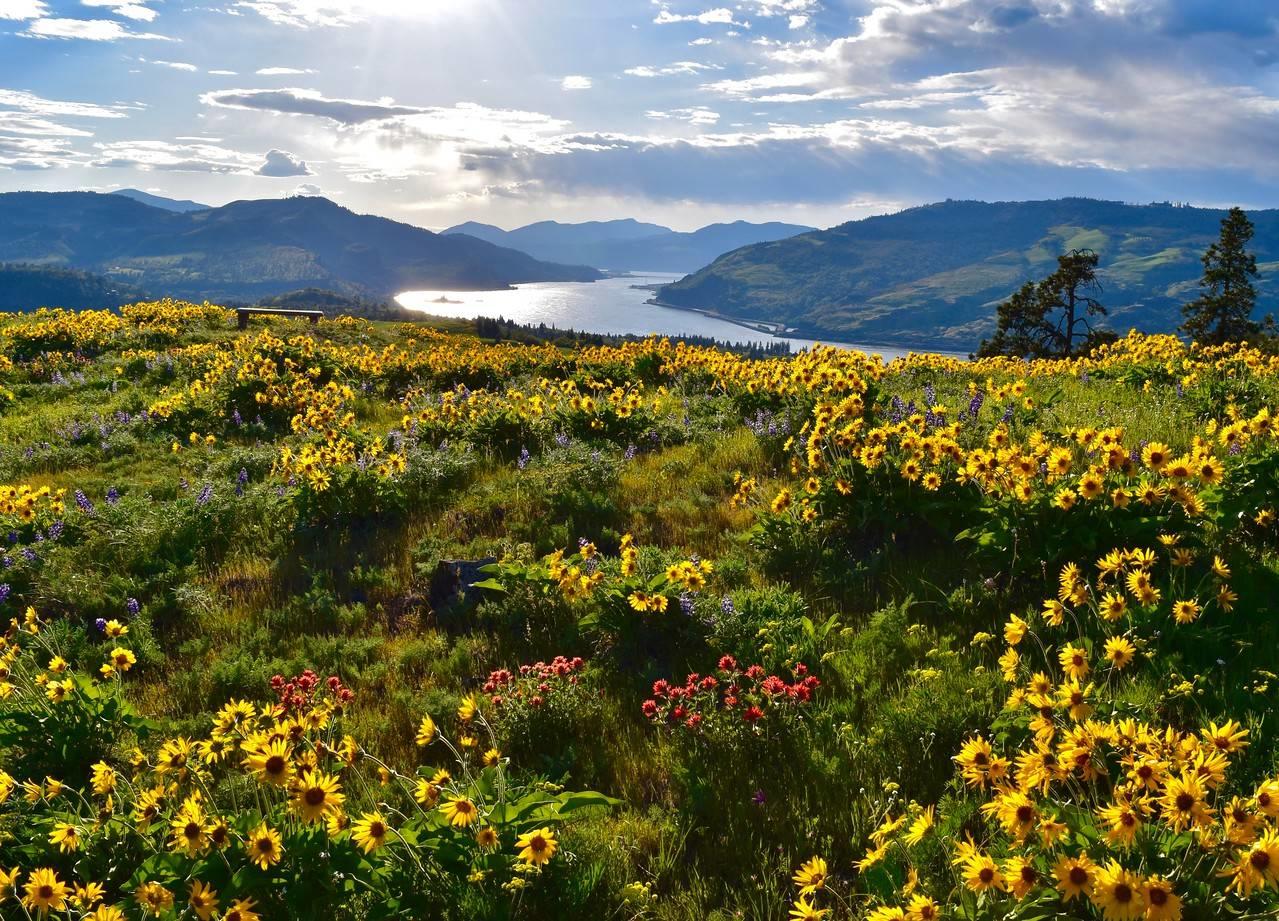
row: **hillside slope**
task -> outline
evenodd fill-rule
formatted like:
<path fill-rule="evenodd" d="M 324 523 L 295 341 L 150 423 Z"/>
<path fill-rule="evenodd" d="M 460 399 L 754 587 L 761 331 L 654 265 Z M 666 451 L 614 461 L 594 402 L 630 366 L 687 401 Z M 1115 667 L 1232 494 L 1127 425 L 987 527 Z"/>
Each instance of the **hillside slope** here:
<path fill-rule="evenodd" d="M 1101 253 L 1102 302 L 1111 310 L 1110 326 L 1123 332 L 1134 325 L 1147 331 L 1171 331 L 1180 320 L 1179 306 L 1196 294 L 1203 250 L 1216 238 L 1224 211 L 1159 205 L 1140 206 L 1084 199 L 988 203 L 950 201 L 849 223 L 779 241 L 743 247 L 660 291 L 660 300 L 671 305 L 709 310 L 732 317 L 781 322 L 809 334 L 862 341 L 970 349 L 993 328 L 994 306 L 1024 282 L 1053 270 L 1056 256 L 1072 248 L 1089 247 Z M 1263 273 L 1261 288 L 1263 304 L 1279 287 L 1270 277 L 1279 269 L 1279 210 L 1251 213 L 1258 232 L 1253 244 Z"/>
<path fill-rule="evenodd" d="M 446 236 L 375 216 L 359 215 L 324 198 L 310 197 L 234 202 L 222 207 L 182 213 L 147 206 L 122 195 L 86 193 L 0 193 L 0 261 L 40 263 L 82 269 L 146 289 L 180 297 L 219 299 L 255 298 L 313 286 L 366 295 L 387 296 L 413 288 L 492 289 L 524 281 L 594 281 L 600 273 L 584 266 L 553 265 L 466 235 Z"/>
<path fill-rule="evenodd" d="M 558 262 L 581 263 L 612 271 L 655 271 L 686 272 L 693 271 L 725 253 L 750 244 L 781 239 L 814 230 L 806 226 L 774 222 L 759 224 L 742 221 L 709 225 L 692 232 L 678 232 L 662 226 L 625 219 L 613 221 L 570 224 L 545 221 L 506 231 L 491 225 L 469 222 L 444 230 L 444 234 L 466 233 L 498 244 L 515 248 L 539 258 Z"/>

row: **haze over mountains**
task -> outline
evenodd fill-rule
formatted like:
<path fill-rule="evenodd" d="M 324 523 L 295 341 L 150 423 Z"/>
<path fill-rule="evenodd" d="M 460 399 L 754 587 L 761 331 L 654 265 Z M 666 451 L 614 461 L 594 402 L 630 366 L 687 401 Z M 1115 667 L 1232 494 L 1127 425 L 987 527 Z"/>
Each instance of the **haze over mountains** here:
<path fill-rule="evenodd" d="M 148 206 L 124 195 L 74 192 L 60 193 L 0 193 L 0 263 L 32 263 L 88 271 L 158 295 L 215 300 L 250 299 L 310 287 L 383 297 L 413 288 L 488 289 L 535 281 L 591 281 L 602 276 L 593 268 L 545 263 L 525 254 L 464 235 L 446 236 L 375 216 L 357 214 L 321 197 L 300 197 L 234 202 L 222 207 L 182 212 Z"/>
<path fill-rule="evenodd" d="M 570 264 L 584 264 L 611 271 L 642 271 L 693 272 L 725 253 L 750 244 L 777 240 L 814 230 L 810 227 L 776 222 L 757 224 L 742 221 L 709 225 L 692 232 L 678 232 L 664 226 L 626 219 L 570 224 L 548 221 L 531 224 L 509 231 L 487 224 L 468 222 L 446 229 L 443 234 L 462 233 L 525 252 L 539 259 Z"/>
<path fill-rule="evenodd" d="M 1058 255 L 1075 248 L 1091 248 L 1100 254 L 1101 301 L 1110 309 L 1109 327 L 1123 333 L 1133 326 L 1148 332 L 1172 332 L 1181 321 L 1180 305 L 1197 295 L 1203 251 L 1217 238 L 1224 211 L 1158 204 L 1143 206 L 1076 198 L 1047 201 L 988 203 L 950 200 L 737 250 L 658 292 L 662 303 L 711 311 L 726 317 L 781 322 L 805 335 L 846 341 L 970 349 L 994 329 L 995 306 L 1025 282 L 1051 273 Z M 1271 311 L 1279 288 L 1279 210 L 1249 212 L 1257 232 L 1252 244 L 1262 276 L 1258 285 L 1260 312 Z"/>

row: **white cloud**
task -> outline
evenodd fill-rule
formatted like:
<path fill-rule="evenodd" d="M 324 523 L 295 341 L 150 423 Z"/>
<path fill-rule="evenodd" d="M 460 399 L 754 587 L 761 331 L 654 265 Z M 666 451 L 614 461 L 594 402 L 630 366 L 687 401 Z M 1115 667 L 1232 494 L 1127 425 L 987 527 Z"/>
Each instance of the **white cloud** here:
<path fill-rule="evenodd" d="M 0 88 L 0 110 L 9 109 L 40 115 L 116 119 L 127 118 L 127 107 L 119 105 L 106 105 L 46 99 L 24 91 Z"/>
<path fill-rule="evenodd" d="M 234 76 L 239 75 L 237 71 L 221 69 L 207 71 L 210 75 L 225 76 Z"/>
<path fill-rule="evenodd" d="M 260 158 L 211 143 L 193 143 L 177 144 L 167 141 L 124 141 L 94 144 L 99 154 L 88 165 L 100 168 L 127 168 L 145 171 L 166 171 L 252 175 L 259 164 Z"/>
<path fill-rule="evenodd" d="M 27 37 L 46 39 L 75 39 L 93 41 L 114 41 L 123 39 L 169 40 L 163 36 L 150 33 L 135 33 L 114 20 L 89 20 L 58 18 L 35 19 L 21 35 Z"/>
<path fill-rule="evenodd" d="M 715 43 L 715 40 L 708 37 L 701 37 L 688 42 L 689 46 L 695 47 L 711 45 Z"/>
<path fill-rule="evenodd" d="M 151 22 L 158 16 L 157 12 L 145 5 L 146 0 L 81 0 L 82 6 L 98 8 L 109 8 L 117 15 L 137 21 Z"/>
<path fill-rule="evenodd" d="M 789 16 L 788 23 L 788 27 L 793 30 L 802 28 L 808 24 L 810 20 L 809 16 L 805 14 L 797 14 Z"/>
<path fill-rule="evenodd" d="M 570 75 L 564 77 L 561 82 L 561 89 L 566 91 L 591 89 L 593 85 L 593 81 L 590 77 L 579 75 Z"/>
<path fill-rule="evenodd" d="M 276 24 L 300 28 L 323 27 L 348 27 L 377 17 L 436 18 L 443 14 L 465 10 L 465 5 L 442 3 L 437 0 L 237 0 L 231 11 L 248 10 L 256 13 Z"/>
<path fill-rule="evenodd" d="M 276 178 L 304 176 L 313 175 L 307 163 L 289 152 L 277 149 L 272 149 L 265 155 L 265 161 L 256 171 L 256 175 Z"/>
<path fill-rule="evenodd" d="M 46 15 L 48 11 L 47 4 L 41 0 L 0 0 L 0 20 L 24 20 L 40 18 Z"/>
<path fill-rule="evenodd" d="M 262 76 L 301 75 L 308 75 L 317 73 L 314 69 L 300 69 L 289 67 L 277 67 L 258 68 L 256 74 Z"/>
<path fill-rule="evenodd" d="M 688 61 L 684 61 L 661 67 L 656 67 L 645 65 L 625 69 L 624 73 L 631 76 L 646 78 L 651 78 L 665 76 L 694 74 L 709 70 L 721 70 L 721 66 Z"/>
<path fill-rule="evenodd" d="M 312 197 L 323 196 L 324 194 L 320 187 L 311 183 L 302 183 L 291 190 L 286 197 Z"/>
<path fill-rule="evenodd" d="M 653 22 L 660 25 L 665 24 L 692 22 L 703 24 L 720 24 L 731 25 L 749 28 L 749 22 L 738 22 L 733 17 L 732 11 L 724 7 L 712 9 L 700 13 L 690 14 L 679 14 L 671 13 L 669 9 L 663 7 L 659 12 Z"/>
<path fill-rule="evenodd" d="M 198 72 L 199 68 L 191 64 L 183 62 L 177 62 L 154 60 L 151 63 L 177 70 L 188 72 Z"/>
<path fill-rule="evenodd" d="M 692 125 L 703 126 L 716 124 L 720 118 L 719 114 L 705 107 L 697 106 L 698 107 L 680 108 L 667 111 L 651 110 L 644 113 L 647 118 L 655 120 L 673 120 L 684 121 Z"/>

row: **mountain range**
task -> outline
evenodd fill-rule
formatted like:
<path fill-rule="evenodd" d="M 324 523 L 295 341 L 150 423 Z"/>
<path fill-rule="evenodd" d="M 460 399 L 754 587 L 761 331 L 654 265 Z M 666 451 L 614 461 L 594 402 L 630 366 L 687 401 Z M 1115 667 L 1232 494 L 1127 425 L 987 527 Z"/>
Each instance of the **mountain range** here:
<path fill-rule="evenodd" d="M 211 206 L 188 200 L 178 200 L 157 195 L 136 189 L 120 189 L 110 193 L 112 194 L 124 196 L 147 205 L 165 210 L 181 213 L 209 209 Z"/>
<path fill-rule="evenodd" d="M 1181 322 L 1180 306 L 1198 294 L 1202 252 L 1217 238 L 1224 211 L 1163 204 L 1137 205 L 1070 197 L 1053 201 L 1001 202 L 947 201 L 738 249 L 659 291 L 657 300 L 668 305 L 700 309 L 729 318 L 780 323 L 804 335 L 835 340 L 969 350 L 993 330 L 995 306 L 1025 282 L 1051 273 L 1058 255 L 1075 248 L 1090 248 L 1100 253 L 1101 302 L 1110 309 L 1109 326 L 1122 334 L 1134 326 L 1145 331 L 1171 332 Z M 1257 232 L 1252 244 L 1260 269 L 1260 313 L 1279 293 L 1279 210 L 1250 212 Z"/>
<path fill-rule="evenodd" d="M 471 290 L 503 288 L 516 283 L 543 281 L 593 281 L 603 276 L 592 267 L 545 263 L 521 252 L 464 235 L 443 235 L 376 216 L 357 214 L 319 196 L 233 202 L 221 207 L 181 212 L 147 205 L 121 194 L 14 192 L 0 195 L 0 263 L 20 263 L 83 270 L 135 288 L 169 296 L 217 300 L 253 299 L 313 286 L 352 295 L 384 297 L 413 288 Z"/>
<path fill-rule="evenodd" d="M 741 221 L 708 225 L 692 232 L 678 232 L 660 225 L 625 219 L 581 223 L 539 222 L 507 231 L 493 225 L 469 222 L 446 229 L 443 234 L 465 234 L 526 252 L 538 259 L 575 264 L 584 264 L 611 271 L 642 271 L 693 272 L 721 255 L 746 245 L 780 239 L 811 231 L 811 227 L 776 222 L 757 224 Z"/>

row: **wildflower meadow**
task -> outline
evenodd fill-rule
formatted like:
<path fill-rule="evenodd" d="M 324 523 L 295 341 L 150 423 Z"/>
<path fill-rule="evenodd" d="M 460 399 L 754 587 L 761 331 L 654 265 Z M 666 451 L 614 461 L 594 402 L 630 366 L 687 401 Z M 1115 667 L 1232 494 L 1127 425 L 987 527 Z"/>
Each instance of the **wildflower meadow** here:
<path fill-rule="evenodd" d="M 0 918 L 13 919 L 689 919 L 1248 921 L 1279 916 L 1279 358 L 1241 342 L 1207 348 L 1135 333 L 1072 360 L 877 356 L 826 348 L 766 359 L 656 339 L 593 347 L 485 342 L 458 324 L 256 319 L 243 331 L 225 308 L 162 300 L 109 312 L 44 310 L 0 319 Z"/>

